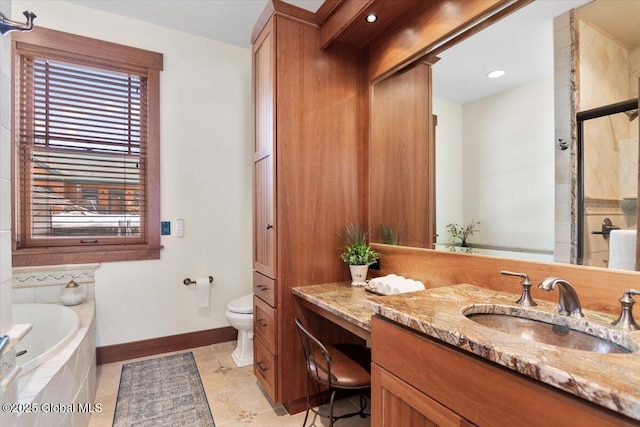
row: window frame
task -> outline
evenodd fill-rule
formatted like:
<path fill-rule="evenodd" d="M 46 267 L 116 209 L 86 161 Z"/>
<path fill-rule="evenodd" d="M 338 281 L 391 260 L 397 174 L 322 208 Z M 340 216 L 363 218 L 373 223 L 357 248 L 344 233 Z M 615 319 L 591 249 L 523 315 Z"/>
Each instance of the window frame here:
<path fill-rule="evenodd" d="M 20 266 L 90 263 L 99 262 L 160 259 L 160 163 L 159 98 L 160 85 L 159 79 L 163 66 L 163 54 L 40 27 L 36 27 L 32 32 L 12 33 L 12 174 L 14 182 L 12 189 L 12 208 L 13 216 L 12 239 L 12 265 Z M 52 247 L 42 246 L 24 246 L 25 239 L 22 235 L 22 221 L 27 220 L 23 216 L 18 198 L 20 191 L 19 129 L 18 96 L 18 56 L 21 52 L 73 63 L 78 65 L 116 71 L 124 71 L 129 70 L 138 74 L 146 73 L 148 94 L 147 103 L 147 168 L 144 174 L 147 191 L 146 204 L 147 237 L 145 243 L 103 244 L 99 243 L 79 244 Z"/>

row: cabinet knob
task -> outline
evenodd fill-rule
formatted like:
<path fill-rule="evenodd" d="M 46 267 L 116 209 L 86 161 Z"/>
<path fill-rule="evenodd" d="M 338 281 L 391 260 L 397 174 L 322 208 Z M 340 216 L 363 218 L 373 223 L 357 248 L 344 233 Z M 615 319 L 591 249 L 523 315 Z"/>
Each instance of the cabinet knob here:
<path fill-rule="evenodd" d="M 263 328 L 267 326 L 268 325 L 266 321 L 262 319 L 258 319 L 257 322 L 259 326 Z"/>
<path fill-rule="evenodd" d="M 256 285 L 255 288 L 260 291 L 266 291 L 267 289 L 267 287 L 263 285 Z"/>
<path fill-rule="evenodd" d="M 267 224 L 266 227 L 267 231 L 268 230 L 273 228 L 273 225 L 269 224 Z"/>

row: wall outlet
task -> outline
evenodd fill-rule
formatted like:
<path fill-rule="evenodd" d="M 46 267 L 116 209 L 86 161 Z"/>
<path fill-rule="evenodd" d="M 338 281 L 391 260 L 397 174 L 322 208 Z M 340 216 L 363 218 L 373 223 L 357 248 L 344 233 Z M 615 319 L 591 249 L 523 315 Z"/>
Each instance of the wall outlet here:
<path fill-rule="evenodd" d="M 171 233 L 171 222 L 169 221 L 162 221 L 161 224 L 161 235 L 170 235 Z"/>

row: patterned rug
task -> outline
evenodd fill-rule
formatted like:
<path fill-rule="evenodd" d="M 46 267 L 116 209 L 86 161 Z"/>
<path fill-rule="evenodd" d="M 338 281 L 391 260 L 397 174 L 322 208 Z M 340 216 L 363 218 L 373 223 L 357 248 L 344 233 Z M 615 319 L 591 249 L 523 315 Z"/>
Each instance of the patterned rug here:
<path fill-rule="evenodd" d="M 189 352 L 159 358 L 123 364 L 113 424 L 114 427 L 146 426 L 152 427 L 165 426 L 182 426 L 215 427 L 214 422 L 193 354 Z"/>

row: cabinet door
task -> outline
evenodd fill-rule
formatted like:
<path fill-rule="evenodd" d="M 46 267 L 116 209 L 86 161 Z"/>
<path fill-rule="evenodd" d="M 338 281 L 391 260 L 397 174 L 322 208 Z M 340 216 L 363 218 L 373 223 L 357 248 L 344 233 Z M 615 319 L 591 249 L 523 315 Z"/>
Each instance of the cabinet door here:
<path fill-rule="evenodd" d="M 254 193 L 253 208 L 253 266 L 255 270 L 271 278 L 275 278 L 276 250 L 274 181 L 275 183 L 274 158 L 275 128 L 275 43 L 273 30 L 275 23 L 273 19 L 265 28 L 254 46 L 253 53 L 254 108 L 255 126 L 253 157 L 254 166 L 253 171 L 253 189 Z"/>
<path fill-rule="evenodd" d="M 373 362 L 372 367 L 372 427 L 388 427 L 405 426 L 418 427 L 451 426 L 460 427 L 474 425 L 468 421 L 402 380 L 377 365 Z"/>

